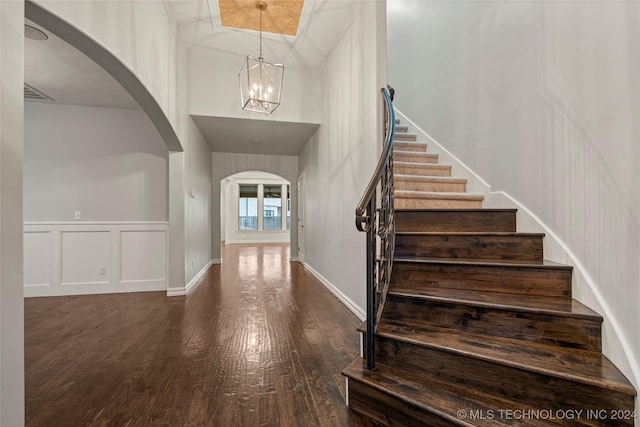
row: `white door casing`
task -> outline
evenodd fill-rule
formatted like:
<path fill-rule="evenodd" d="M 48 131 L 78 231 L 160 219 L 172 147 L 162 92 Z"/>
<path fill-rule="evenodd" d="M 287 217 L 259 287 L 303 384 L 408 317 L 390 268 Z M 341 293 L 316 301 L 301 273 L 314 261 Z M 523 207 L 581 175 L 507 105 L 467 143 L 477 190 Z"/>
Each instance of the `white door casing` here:
<path fill-rule="evenodd" d="M 305 207 L 304 184 L 304 174 L 299 176 L 298 181 L 298 217 L 297 221 L 298 225 L 298 246 L 297 251 L 298 255 L 298 259 L 300 263 L 305 263 Z"/>

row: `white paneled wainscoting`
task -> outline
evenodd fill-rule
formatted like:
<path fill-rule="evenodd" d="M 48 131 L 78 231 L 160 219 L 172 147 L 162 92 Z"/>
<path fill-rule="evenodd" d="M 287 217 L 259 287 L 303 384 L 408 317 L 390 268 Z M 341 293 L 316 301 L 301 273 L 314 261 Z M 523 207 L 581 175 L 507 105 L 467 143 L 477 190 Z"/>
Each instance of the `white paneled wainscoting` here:
<path fill-rule="evenodd" d="M 27 297 L 153 291 L 167 290 L 168 265 L 167 261 L 168 247 L 168 222 L 30 222 L 24 224 L 24 294 Z"/>

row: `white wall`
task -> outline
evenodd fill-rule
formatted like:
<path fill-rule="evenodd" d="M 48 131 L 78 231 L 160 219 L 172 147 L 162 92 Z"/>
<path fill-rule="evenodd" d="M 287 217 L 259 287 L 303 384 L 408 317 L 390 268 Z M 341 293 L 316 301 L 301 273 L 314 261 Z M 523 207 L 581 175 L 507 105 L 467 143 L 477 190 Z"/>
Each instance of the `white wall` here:
<path fill-rule="evenodd" d="M 186 246 L 186 283 L 190 282 L 201 270 L 209 266 L 210 262 L 219 263 L 219 260 L 213 260 L 211 251 L 212 217 L 211 195 L 212 191 L 211 168 L 211 151 L 194 122 L 189 118 L 189 137 L 186 150 L 186 199 L 185 224 Z"/>
<path fill-rule="evenodd" d="M 323 84 L 322 103 L 322 124 L 299 157 L 299 171 L 305 175 L 305 263 L 353 310 L 363 316 L 366 301 L 365 250 L 365 236 L 355 229 L 355 208 L 373 172 L 382 147 L 381 102 L 380 88 L 386 85 L 386 59 L 385 2 L 354 2 L 351 13 L 352 25 L 330 54 L 320 77 Z"/>
<path fill-rule="evenodd" d="M 249 171 L 232 175 L 227 182 L 227 179 L 222 180 L 223 190 L 221 194 L 221 232 L 226 244 L 243 243 L 269 243 L 278 242 L 282 243 L 290 241 L 290 234 L 289 230 L 267 230 L 260 231 L 238 230 L 238 223 L 239 210 L 238 199 L 239 195 L 238 190 L 240 184 L 262 184 L 291 185 L 289 181 L 270 173 L 255 171 Z M 283 208 L 283 214 L 282 221 L 286 221 L 286 204 Z M 292 252 L 294 258 L 296 253 L 295 249 Z M 296 222 L 291 222 L 294 226 Z"/>
<path fill-rule="evenodd" d="M 574 264 L 574 296 L 604 315 L 604 351 L 638 387 L 640 379 L 640 315 L 637 308 L 640 302 L 640 190 L 640 144 L 640 80 L 640 3 L 634 2 L 421 2 L 397 0 L 389 2 L 389 80 L 396 89 L 396 107 L 485 179 L 495 192 L 503 191 L 532 212 L 555 238 L 562 250 L 557 252 L 557 260 Z"/>
<path fill-rule="evenodd" d="M 37 103 L 25 103 L 24 164 L 24 221 L 74 221 L 74 211 L 81 211 L 82 221 L 168 221 L 168 150 L 157 131 L 143 112 L 114 109 L 57 105 Z"/>
<path fill-rule="evenodd" d="M 213 152 L 212 157 L 212 194 L 213 228 L 212 238 L 213 246 L 213 259 L 220 259 L 221 225 L 221 190 L 223 186 L 219 183 L 224 179 L 239 172 L 252 171 L 259 171 L 268 172 L 279 176 L 290 182 L 296 182 L 298 175 L 298 158 L 293 156 L 256 155 L 250 154 L 224 153 Z M 297 212 L 297 187 L 292 186 L 291 191 L 292 224 L 296 224 Z M 292 227 L 290 234 L 291 257 L 296 258 L 295 248 L 297 248 L 297 227 Z"/>
<path fill-rule="evenodd" d="M 247 112 L 241 109 L 237 75 L 246 56 L 213 51 L 196 47 L 191 50 L 189 56 L 189 65 L 191 85 L 191 92 L 190 113 L 196 115 L 247 118 L 266 120 L 312 123 L 318 123 L 320 116 L 319 103 L 312 101 L 320 99 L 320 83 L 314 79 L 312 71 L 300 65 L 295 65 L 290 62 L 285 64 L 285 71 L 282 92 L 282 99 L 286 100 L 268 118 L 263 114 Z M 278 58 L 265 58 L 272 62 L 278 62 Z"/>
<path fill-rule="evenodd" d="M 23 151 L 23 95 L 22 90 L 24 78 L 24 2 L 20 1 L 0 2 L 0 426 L 24 426 L 24 311 L 22 265 L 22 173 Z"/>
<path fill-rule="evenodd" d="M 219 257 L 213 257 L 212 250 L 212 206 L 211 202 L 212 188 L 212 173 L 211 150 L 189 114 L 189 105 L 192 83 L 189 78 L 188 61 L 188 55 L 184 45 L 181 41 L 178 45 L 178 134 L 185 149 L 183 195 L 185 213 L 184 217 L 185 251 L 185 281 L 187 289 L 193 284 L 195 279 L 207 268 L 213 263 L 220 263 Z M 181 198 L 177 198 L 177 204 Z"/>

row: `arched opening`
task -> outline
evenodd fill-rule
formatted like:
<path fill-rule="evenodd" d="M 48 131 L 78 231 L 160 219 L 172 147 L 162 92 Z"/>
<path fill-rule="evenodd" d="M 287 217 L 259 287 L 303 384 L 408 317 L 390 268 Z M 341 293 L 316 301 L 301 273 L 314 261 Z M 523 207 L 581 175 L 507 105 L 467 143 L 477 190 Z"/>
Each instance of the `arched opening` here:
<path fill-rule="evenodd" d="M 291 182 L 283 177 L 272 173 L 261 171 L 244 171 L 229 175 L 220 181 L 220 233 L 222 245 L 237 244 L 280 243 L 291 243 Z"/>
<path fill-rule="evenodd" d="M 291 261 L 298 261 L 298 191 L 297 182 L 298 178 L 297 157 L 289 156 L 249 156 L 230 153 L 222 153 L 214 152 L 212 156 L 212 223 L 212 249 L 214 261 L 221 261 L 222 245 L 238 238 L 242 239 L 242 231 L 244 231 L 244 242 L 264 242 L 271 232 L 271 237 L 278 235 L 281 241 L 288 237 Z M 239 218 L 230 218 L 230 213 L 222 207 L 225 202 L 225 191 L 231 191 L 230 182 L 242 173 L 255 174 L 263 174 L 263 178 L 269 178 L 263 183 L 276 185 L 287 185 L 287 199 L 285 212 L 289 211 L 286 220 L 279 223 L 281 230 L 269 230 L 259 237 L 251 237 L 252 233 L 247 230 L 239 230 L 235 233 L 228 232 L 231 226 L 238 228 Z M 262 227 L 264 230 L 264 212 L 261 212 L 262 217 Z M 277 220 L 273 219 L 273 223 L 272 227 L 277 228 Z M 239 213 L 239 199 L 228 203 L 238 204 Z M 240 192 L 238 180 L 235 191 Z M 256 228 L 260 229 L 256 218 Z M 279 195 L 283 198 L 283 189 Z M 273 209 L 275 215 L 278 209 Z M 287 230 L 282 230 L 284 224 Z M 245 180 L 245 184 L 252 184 Z M 256 193 L 259 189 L 255 187 Z"/>

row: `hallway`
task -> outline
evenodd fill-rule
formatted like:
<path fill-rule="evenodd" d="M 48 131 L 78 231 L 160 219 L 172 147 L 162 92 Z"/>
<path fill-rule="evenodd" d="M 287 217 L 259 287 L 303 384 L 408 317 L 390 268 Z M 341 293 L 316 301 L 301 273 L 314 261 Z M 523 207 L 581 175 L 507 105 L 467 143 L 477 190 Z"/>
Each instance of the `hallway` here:
<path fill-rule="evenodd" d="M 223 248 L 224 264 L 212 266 L 186 297 L 167 298 L 164 292 L 37 298 L 25 299 L 25 345 L 26 425 L 31 426 L 333 426 L 361 425 L 344 405 L 344 378 L 339 374 L 358 354 L 357 318 L 297 262 L 289 262 L 288 244 L 263 244 L 258 245 L 228 245 Z"/>

